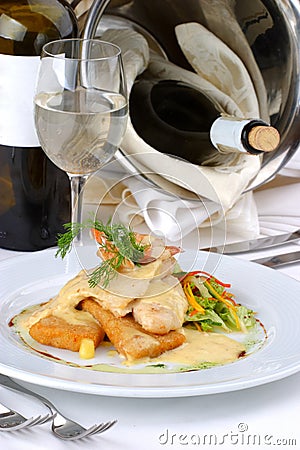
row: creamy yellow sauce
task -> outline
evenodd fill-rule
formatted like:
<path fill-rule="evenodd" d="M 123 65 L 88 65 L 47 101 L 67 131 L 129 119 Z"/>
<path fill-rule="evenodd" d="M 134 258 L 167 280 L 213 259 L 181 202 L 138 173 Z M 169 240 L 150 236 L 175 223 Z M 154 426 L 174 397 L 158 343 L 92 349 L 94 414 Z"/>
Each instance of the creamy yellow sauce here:
<path fill-rule="evenodd" d="M 47 304 L 41 305 L 36 305 L 31 307 L 17 315 L 14 319 L 14 324 L 17 330 L 21 332 L 26 330 L 29 331 L 32 325 L 41 319 L 48 316 L 52 315 L 56 317 L 60 318 L 71 324 L 81 326 L 79 325 L 84 325 L 88 326 L 94 323 L 98 323 L 96 319 L 90 314 L 88 312 L 77 310 L 74 308 L 62 308 L 56 307 L 56 297 L 50 300 Z"/>
<path fill-rule="evenodd" d="M 83 311 L 79 311 L 75 309 L 82 299 L 93 297 L 95 301 L 100 298 L 105 307 L 105 302 L 114 302 L 116 312 L 119 310 L 124 311 L 133 299 L 120 297 L 110 293 L 99 287 L 91 288 L 88 282 L 88 277 L 83 270 L 78 275 L 66 283 L 61 289 L 57 296 L 49 300 L 47 303 L 31 308 L 24 313 L 20 314 L 20 325 L 29 329 L 41 319 L 51 315 L 62 318 L 69 323 L 75 325 L 86 325 L 92 322 L 98 322 L 88 313 Z M 131 311 L 131 306 L 128 311 Z"/>
<path fill-rule="evenodd" d="M 186 343 L 177 348 L 164 353 L 158 357 L 151 360 L 152 363 L 172 363 L 197 366 L 202 363 L 208 363 L 223 364 L 232 362 L 238 358 L 245 350 L 244 345 L 224 335 L 216 333 L 207 333 L 185 328 L 184 331 L 186 338 Z"/>
<path fill-rule="evenodd" d="M 186 342 L 179 347 L 165 352 L 158 357 L 154 358 L 149 358 L 141 360 L 125 361 L 124 365 L 131 366 L 143 363 L 160 364 L 168 364 L 168 363 L 177 365 L 198 367 L 205 363 L 212 364 L 226 364 L 237 360 L 246 350 L 243 344 L 223 334 L 209 332 L 209 333 L 199 331 L 187 328 L 184 328 L 183 331 L 186 337 Z"/>

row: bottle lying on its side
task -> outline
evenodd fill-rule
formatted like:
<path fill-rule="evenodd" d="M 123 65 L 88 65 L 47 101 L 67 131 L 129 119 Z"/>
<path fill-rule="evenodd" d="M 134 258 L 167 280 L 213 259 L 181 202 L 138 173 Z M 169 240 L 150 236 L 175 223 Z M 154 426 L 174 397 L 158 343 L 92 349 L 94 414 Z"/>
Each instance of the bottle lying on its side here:
<path fill-rule="evenodd" d="M 280 140 L 279 132 L 268 124 L 258 118 L 245 119 L 222 115 L 213 101 L 200 91 L 185 83 L 173 80 L 158 80 L 145 78 L 135 82 L 130 94 L 130 116 L 133 127 L 141 138 L 159 152 L 176 156 L 195 164 L 216 166 L 229 164 L 235 157 L 237 153 L 244 153 L 257 155 L 274 150 L 278 147 Z"/>

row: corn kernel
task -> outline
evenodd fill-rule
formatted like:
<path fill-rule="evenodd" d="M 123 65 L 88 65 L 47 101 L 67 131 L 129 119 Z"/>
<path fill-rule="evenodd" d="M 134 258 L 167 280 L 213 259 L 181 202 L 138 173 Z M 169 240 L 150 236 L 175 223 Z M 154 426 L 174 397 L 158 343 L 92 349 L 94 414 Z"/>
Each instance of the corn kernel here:
<path fill-rule="evenodd" d="M 80 358 L 85 359 L 90 359 L 94 357 L 95 353 L 95 349 L 94 342 L 93 340 L 88 338 L 83 338 L 80 345 L 79 354 Z"/>

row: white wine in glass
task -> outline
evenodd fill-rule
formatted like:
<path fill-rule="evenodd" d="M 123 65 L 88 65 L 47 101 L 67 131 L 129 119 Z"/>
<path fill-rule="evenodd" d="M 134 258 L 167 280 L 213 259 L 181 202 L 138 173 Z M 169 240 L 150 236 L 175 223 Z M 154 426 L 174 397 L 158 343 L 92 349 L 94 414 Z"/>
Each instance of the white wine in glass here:
<path fill-rule="evenodd" d="M 35 98 L 35 124 L 41 147 L 52 161 L 60 168 L 67 172 L 71 183 L 72 222 L 82 222 L 82 215 L 81 192 L 88 177 L 99 169 L 111 159 L 118 148 L 126 129 L 128 113 L 128 104 L 125 80 L 121 57 L 121 50 L 116 45 L 96 39 L 77 39 L 56 40 L 44 46 L 42 51 Z"/>

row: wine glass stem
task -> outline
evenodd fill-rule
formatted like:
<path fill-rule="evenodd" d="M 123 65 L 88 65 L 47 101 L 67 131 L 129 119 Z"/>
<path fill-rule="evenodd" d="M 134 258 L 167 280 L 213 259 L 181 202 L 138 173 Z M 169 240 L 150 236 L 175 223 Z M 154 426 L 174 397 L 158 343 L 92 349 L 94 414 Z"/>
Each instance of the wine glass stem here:
<path fill-rule="evenodd" d="M 88 178 L 88 175 L 75 175 L 68 173 L 70 181 L 71 193 L 71 221 L 74 223 L 82 223 L 82 217 L 83 195 L 83 189 L 86 182 Z M 76 244 L 81 244 L 82 238 L 81 231 L 75 239 Z"/>

